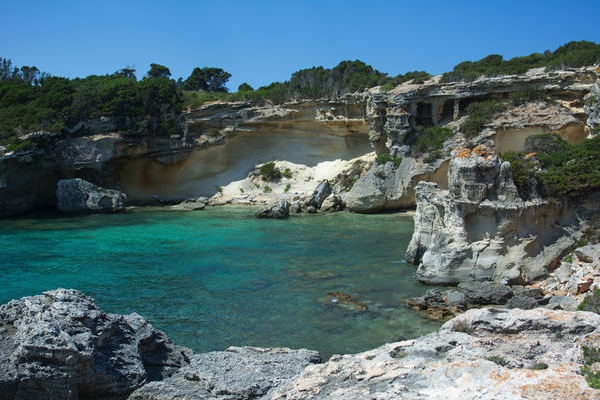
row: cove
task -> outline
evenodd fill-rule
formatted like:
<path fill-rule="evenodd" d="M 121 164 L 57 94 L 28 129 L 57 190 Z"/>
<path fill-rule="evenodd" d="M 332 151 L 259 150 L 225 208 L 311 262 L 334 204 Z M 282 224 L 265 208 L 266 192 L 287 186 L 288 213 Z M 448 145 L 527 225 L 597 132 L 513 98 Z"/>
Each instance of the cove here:
<path fill-rule="evenodd" d="M 199 352 L 218 350 L 234 345 L 303 347 L 320 351 L 325 356 L 363 351 L 393 340 L 416 337 L 434 330 L 441 324 L 426 319 L 404 306 L 406 298 L 422 295 L 429 288 L 414 281 L 414 266 L 405 263 L 402 258 L 413 229 L 412 217 L 404 214 L 363 215 L 348 213 L 294 216 L 287 220 L 260 220 L 253 217 L 253 209 L 248 207 L 216 207 L 197 212 L 178 212 L 159 209 L 135 209 L 125 214 L 72 217 L 42 215 L 3 220 L 0 231 L 0 303 L 59 287 L 75 288 L 94 298 L 99 306 L 109 312 L 122 313 L 138 312 L 163 331 L 175 342 Z M 347 293 L 368 306 L 368 311 L 356 311 L 333 304 L 324 299 L 331 290 Z"/>

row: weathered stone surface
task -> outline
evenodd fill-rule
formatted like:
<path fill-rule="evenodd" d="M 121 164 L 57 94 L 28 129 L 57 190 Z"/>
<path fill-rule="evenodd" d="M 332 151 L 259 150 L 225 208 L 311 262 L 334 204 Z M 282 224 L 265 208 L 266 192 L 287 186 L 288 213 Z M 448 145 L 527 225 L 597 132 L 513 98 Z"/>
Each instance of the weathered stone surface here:
<path fill-rule="evenodd" d="M 406 253 L 406 260 L 419 264 L 416 277 L 423 282 L 439 284 L 453 284 L 469 280 L 484 281 L 489 280 L 516 283 L 527 283 L 548 274 L 564 253 L 582 236 L 579 217 L 574 209 L 537 198 L 526 201 L 522 200 L 512 180 L 509 163 L 501 161 L 491 149 L 485 146 L 478 146 L 473 149 L 463 149 L 457 152 L 451 162 L 448 175 L 449 190 L 440 190 L 436 184 L 422 182 L 416 187 L 417 209 L 414 217 L 415 229 Z"/>
<path fill-rule="evenodd" d="M 70 213 L 101 212 L 125 212 L 126 200 L 125 194 L 116 190 L 105 189 L 79 178 L 65 179 L 58 181 L 57 188 L 58 209 L 64 212 Z"/>
<path fill-rule="evenodd" d="M 600 315 L 581 312 L 573 313 L 540 309 L 531 310 L 473 309 L 445 323 L 438 332 L 413 340 L 387 344 L 373 350 L 353 355 L 333 356 L 327 363 L 310 365 L 298 376 L 275 391 L 272 398 L 277 400 L 324 399 L 424 399 L 489 400 L 540 399 L 598 399 L 597 390 L 591 389 L 580 373 L 582 359 L 581 344 L 600 346 Z M 534 370 L 534 366 L 541 363 L 548 364 L 548 369 Z M 499 365 L 489 359 L 504 360 L 504 366 Z"/>
<path fill-rule="evenodd" d="M 311 196 L 308 200 L 306 204 L 308 206 L 312 206 L 316 208 L 320 208 L 324 200 L 332 193 L 332 189 L 330 184 L 328 180 L 322 180 L 317 186 Z"/>
<path fill-rule="evenodd" d="M 135 391 L 128 399 L 133 400 L 163 400 L 180 399 L 193 400 L 216 399 L 247 399 L 270 398 L 272 393 L 279 387 L 298 374 L 308 365 L 322 361 L 319 353 L 305 349 L 295 350 L 284 348 L 269 349 L 252 347 L 230 347 L 226 351 L 205 353 L 194 356 L 190 365 L 181 369 L 179 373 L 161 382 L 152 382 Z"/>
<path fill-rule="evenodd" d="M 325 199 L 321 205 L 320 210 L 322 212 L 334 212 L 343 210 L 344 206 L 343 200 L 340 196 L 332 194 Z"/>
<path fill-rule="evenodd" d="M 182 202 L 171 207 L 173 209 L 177 210 L 181 210 L 192 211 L 201 210 L 205 208 L 209 202 L 209 199 L 206 197 L 197 197 L 199 198 L 188 199 Z"/>
<path fill-rule="evenodd" d="M 558 295 L 556 296 L 552 296 L 549 300 L 547 307 L 551 309 L 571 311 L 575 311 L 577 308 L 580 302 L 576 299 L 572 297 L 566 296 L 562 296 Z"/>
<path fill-rule="evenodd" d="M 508 308 L 517 308 L 526 310 L 535 308 L 539 306 L 538 301 L 531 297 L 523 296 L 514 296 L 507 301 L 506 306 Z"/>
<path fill-rule="evenodd" d="M 427 316 L 434 319 L 445 319 L 445 318 L 458 315 L 467 309 L 467 300 L 464 293 L 454 290 L 449 290 L 442 292 L 438 289 L 431 289 L 426 292 L 426 294 L 420 297 L 408 299 L 407 306 L 423 313 Z"/>
<path fill-rule="evenodd" d="M 512 289 L 508 286 L 500 283 L 491 282 L 466 281 L 458 284 L 457 289 L 464 293 L 469 303 L 479 305 L 488 305 L 492 304 L 496 305 L 505 304 L 513 295 Z"/>
<path fill-rule="evenodd" d="M 277 219 L 286 218 L 289 216 L 290 202 L 286 199 L 277 199 L 266 206 L 255 212 L 255 216 L 259 218 L 275 218 Z"/>
<path fill-rule="evenodd" d="M 344 194 L 344 200 L 349 210 L 354 212 L 365 213 L 377 212 L 386 209 L 400 209 L 415 206 L 415 188 L 419 181 L 433 181 L 447 188 L 447 170 L 448 164 L 443 159 L 432 163 L 427 163 L 419 158 L 405 156 L 398 167 L 392 161 L 372 168 L 365 175 L 358 179 L 350 191 Z"/>
<path fill-rule="evenodd" d="M 37 296 L 21 298 L 0 306 L 0 325 L 3 329 L 0 335 L 0 400 L 30 400 L 123 399 L 135 389 L 150 381 L 164 379 L 189 363 L 192 352 L 185 348 L 173 345 L 163 333 L 153 328 L 144 318 L 137 314 L 124 315 L 106 314 L 96 306 L 90 298 L 75 290 L 58 289 Z"/>

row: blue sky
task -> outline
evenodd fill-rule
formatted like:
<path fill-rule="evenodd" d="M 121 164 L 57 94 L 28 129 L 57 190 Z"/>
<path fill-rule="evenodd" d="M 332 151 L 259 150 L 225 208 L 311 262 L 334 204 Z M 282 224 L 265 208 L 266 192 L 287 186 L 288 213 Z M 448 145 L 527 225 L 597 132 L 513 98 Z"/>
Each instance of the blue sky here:
<path fill-rule="evenodd" d="M 502 54 L 507 58 L 555 48 L 571 40 L 587 40 L 600 42 L 600 1 L 526 1 L 491 0 L 471 1 L 380 1 L 376 0 L 358 1 L 311 0 L 299 1 L 153 1 L 113 1 L 15 1 L 1 0 L 0 5 L 0 24 L 2 31 L 0 42 L 0 57 L 11 58 L 17 65 L 33 65 L 54 75 L 73 77 L 110 73 L 127 65 L 135 65 L 140 76 L 148 70 L 148 65 L 153 62 L 169 66 L 174 77 L 187 77 L 195 66 L 218 66 L 233 74 L 228 86 L 234 89 L 245 80 L 254 87 L 288 79 L 291 73 L 299 69 L 320 65 L 331 67 L 345 59 L 360 59 L 382 71 L 394 75 L 417 69 L 437 74 L 449 70 L 460 61 L 478 59 L 492 53 Z"/>

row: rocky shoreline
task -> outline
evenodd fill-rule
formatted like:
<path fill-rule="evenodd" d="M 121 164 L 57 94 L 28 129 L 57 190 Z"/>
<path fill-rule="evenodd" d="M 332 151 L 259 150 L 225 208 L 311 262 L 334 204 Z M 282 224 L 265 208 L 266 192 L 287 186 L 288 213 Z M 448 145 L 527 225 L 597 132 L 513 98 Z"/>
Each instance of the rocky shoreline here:
<path fill-rule="evenodd" d="M 417 339 L 385 344 L 375 349 L 352 355 L 334 355 L 325 363 L 317 352 L 304 349 L 235 347 L 222 351 L 199 354 L 173 343 L 137 314 L 123 315 L 108 314 L 99 309 L 90 298 L 75 290 L 58 289 L 41 295 L 14 300 L 0 307 L 0 400 L 55 399 L 113 399 L 152 400 L 183 399 L 362 399 L 366 398 L 439 399 L 597 399 L 599 391 L 589 387 L 584 376 L 600 369 L 590 357 L 590 349 L 600 350 L 600 314 L 580 311 L 563 311 L 538 308 L 531 310 L 496 308 L 471 309 L 445 323 L 438 331 Z"/>

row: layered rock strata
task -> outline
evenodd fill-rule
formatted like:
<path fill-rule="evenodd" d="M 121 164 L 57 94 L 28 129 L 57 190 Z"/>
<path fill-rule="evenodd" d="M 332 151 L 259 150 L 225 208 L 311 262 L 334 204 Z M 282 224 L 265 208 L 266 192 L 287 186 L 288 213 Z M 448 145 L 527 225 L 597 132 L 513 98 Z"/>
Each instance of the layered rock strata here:
<path fill-rule="evenodd" d="M 419 265 L 416 275 L 420 281 L 436 284 L 452 284 L 472 280 L 480 281 L 487 280 L 526 283 L 544 276 L 549 273 L 561 256 L 574 245 L 581 236 L 579 217 L 573 208 L 538 198 L 525 201 L 521 198 L 513 182 L 509 163 L 501 161 L 495 152 L 484 146 L 479 146 L 472 150 L 466 149 L 459 151 L 451 161 L 448 176 L 449 190 L 442 190 L 435 183 L 420 182 L 416 189 L 417 207 L 414 218 L 415 230 L 406 253 L 406 259 Z"/>

